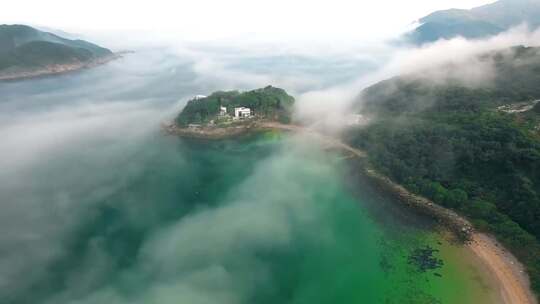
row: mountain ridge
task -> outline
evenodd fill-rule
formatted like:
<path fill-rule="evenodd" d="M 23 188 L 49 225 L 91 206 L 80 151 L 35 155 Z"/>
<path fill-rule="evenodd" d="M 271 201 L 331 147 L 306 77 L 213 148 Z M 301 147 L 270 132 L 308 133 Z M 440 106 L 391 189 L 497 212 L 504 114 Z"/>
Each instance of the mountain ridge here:
<path fill-rule="evenodd" d="M 471 39 L 485 38 L 498 34 L 521 24 L 526 24 L 532 29 L 537 29 L 540 25 L 540 0 L 501 0 L 496 2 L 473 8 L 469 10 L 455 8 L 436 11 L 419 19 L 420 25 L 415 29 L 407 34 L 405 38 L 408 41 L 419 45 L 436 41 L 440 39 L 451 39 L 459 36 Z"/>
<path fill-rule="evenodd" d="M 110 50 L 84 40 L 77 39 L 73 40 L 67 39 L 51 33 L 38 30 L 29 26 L 17 24 L 13 25 L 8 25 L 4 24 L 0 26 L 0 80 L 8 80 L 60 73 L 98 65 L 118 57 Z"/>

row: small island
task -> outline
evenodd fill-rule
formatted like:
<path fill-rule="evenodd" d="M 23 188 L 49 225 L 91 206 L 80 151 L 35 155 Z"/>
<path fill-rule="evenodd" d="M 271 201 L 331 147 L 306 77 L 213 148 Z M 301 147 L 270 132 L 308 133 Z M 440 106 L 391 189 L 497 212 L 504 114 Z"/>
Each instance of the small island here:
<path fill-rule="evenodd" d="M 282 89 L 271 86 L 244 92 L 236 91 L 221 91 L 215 92 L 208 96 L 198 95 L 191 99 L 172 124 L 166 126 L 167 132 L 185 137 L 216 139 L 225 138 L 263 129 L 273 128 L 277 125 L 290 123 L 295 99 Z"/>

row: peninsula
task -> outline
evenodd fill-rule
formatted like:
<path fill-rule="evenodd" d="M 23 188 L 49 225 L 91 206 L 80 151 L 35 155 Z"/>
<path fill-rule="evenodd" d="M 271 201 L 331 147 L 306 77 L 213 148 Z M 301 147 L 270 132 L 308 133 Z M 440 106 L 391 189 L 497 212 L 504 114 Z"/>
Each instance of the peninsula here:
<path fill-rule="evenodd" d="M 14 80 L 59 74 L 97 66 L 111 61 L 121 57 L 121 54 L 114 53 L 110 50 L 89 42 L 82 40 L 70 40 L 48 32 L 44 32 L 34 28 L 24 25 L 0 25 L 0 81 Z"/>

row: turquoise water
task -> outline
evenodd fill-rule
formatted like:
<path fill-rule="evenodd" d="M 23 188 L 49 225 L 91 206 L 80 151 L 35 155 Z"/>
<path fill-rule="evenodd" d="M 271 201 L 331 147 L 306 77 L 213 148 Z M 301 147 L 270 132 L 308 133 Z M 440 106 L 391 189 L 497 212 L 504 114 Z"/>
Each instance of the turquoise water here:
<path fill-rule="evenodd" d="M 398 208 L 363 182 L 350 175 L 350 163 L 335 151 L 327 151 L 303 138 L 275 133 L 267 133 L 234 140 L 210 142 L 185 140 L 160 134 L 146 137 L 129 153 L 122 152 L 123 161 L 113 167 L 96 168 L 89 159 L 87 168 L 79 153 L 51 162 L 32 174 L 42 187 L 51 188 L 60 185 L 44 179 L 52 167 L 67 174 L 85 169 L 89 176 L 80 176 L 77 182 L 96 181 L 95 173 L 105 176 L 97 186 L 102 194 L 81 198 L 80 203 L 88 206 L 62 240 L 63 252 L 48 262 L 45 274 L 37 275 L 30 287 L 10 294 L 10 303 L 344 303 L 491 303 L 492 291 L 473 264 L 463 257 L 463 250 L 450 244 L 432 230 L 432 224 Z M 421 272 L 407 261 L 412 250 L 428 246 L 442 250 L 434 255 L 444 261 L 442 268 Z M 75 169 L 68 165 L 72 160 L 81 164 Z"/>
<path fill-rule="evenodd" d="M 492 285 L 467 251 L 452 244 L 435 232 L 431 222 L 416 216 L 375 190 L 359 176 L 354 164 L 335 151 L 328 151 L 302 137 L 271 133 L 224 141 L 192 141 L 164 135 L 157 130 L 160 123 L 173 117 L 190 96 L 227 88 L 253 89 L 253 85 L 227 76 L 223 79 L 201 78 L 189 59 L 149 50 L 85 72 L 33 80 L 0 84 L 0 303 L 90 304 L 159 303 L 203 304 L 286 303 L 496 303 Z M 442 267 L 422 272 L 408 261 L 412 253 L 427 246 L 440 250 L 432 258 L 444 260 Z M 287 70 L 299 79 L 293 61 L 287 60 Z M 338 69 L 335 75 L 356 75 L 356 70 L 343 71 Z M 308 75 L 320 75 L 327 80 L 328 73 L 314 73 Z"/>

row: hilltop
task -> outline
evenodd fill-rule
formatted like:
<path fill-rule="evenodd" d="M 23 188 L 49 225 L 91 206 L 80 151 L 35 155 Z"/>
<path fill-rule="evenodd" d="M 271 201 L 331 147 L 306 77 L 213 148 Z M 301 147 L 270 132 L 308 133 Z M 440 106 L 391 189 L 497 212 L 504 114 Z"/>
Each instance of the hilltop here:
<path fill-rule="evenodd" d="M 108 49 L 99 46 L 83 40 L 74 40 L 66 39 L 54 34 L 41 31 L 25 25 L 0 25 L 0 80 L 6 80 L 53 74 L 70 71 L 103 63 L 116 58 L 116 55 Z"/>
<path fill-rule="evenodd" d="M 383 81 L 368 88 L 361 93 L 364 110 L 371 114 L 384 115 L 396 115 L 420 113 L 429 113 L 449 111 L 480 111 L 511 103 L 517 103 L 531 100 L 540 99 L 540 48 L 517 46 L 512 48 L 495 51 L 483 54 L 471 61 L 470 66 L 474 65 L 479 69 L 485 69 L 490 75 L 481 75 L 475 79 L 467 80 L 469 72 L 463 72 L 463 65 L 457 64 L 448 64 L 425 70 L 419 73 L 403 75 Z"/>
<path fill-rule="evenodd" d="M 172 125 L 167 126 L 167 132 L 188 137 L 209 138 L 223 138 L 238 135 L 251 130 L 264 129 L 273 129 L 277 125 L 290 122 L 295 99 L 282 89 L 270 86 L 245 92 L 233 91 L 221 91 L 215 92 L 208 96 L 199 95 L 189 101 Z"/>
<path fill-rule="evenodd" d="M 489 37 L 500 33 L 523 23 L 527 24 L 530 28 L 535 29 L 540 25 L 540 0 L 501 0 L 496 2 L 478 7 L 469 10 L 459 9 L 453 9 L 437 11 L 424 17 L 419 20 L 420 26 L 407 35 L 407 40 L 416 44 L 422 44 L 435 41 L 441 39 L 448 39 L 460 36 L 471 39 Z"/>
<path fill-rule="evenodd" d="M 215 92 L 208 96 L 199 96 L 189 101 L 185 107 L 175 120 L 179 126 L 186 126 L 190 124 L 199 124 L 204 125 L 213 122 L 217 124 L 226 124 L 236 118 L 235 109 L 240 108 L 245 108 L 250 110 L 250 114 L 245 118 L 258 119 L 264 119 L 285 122 L 290 121 L 292 109 L 295 100 L 292 96 L 288 95 L 285 90 L 270 86 L 245 92 L 233 91 L 221 91 Z"/>

